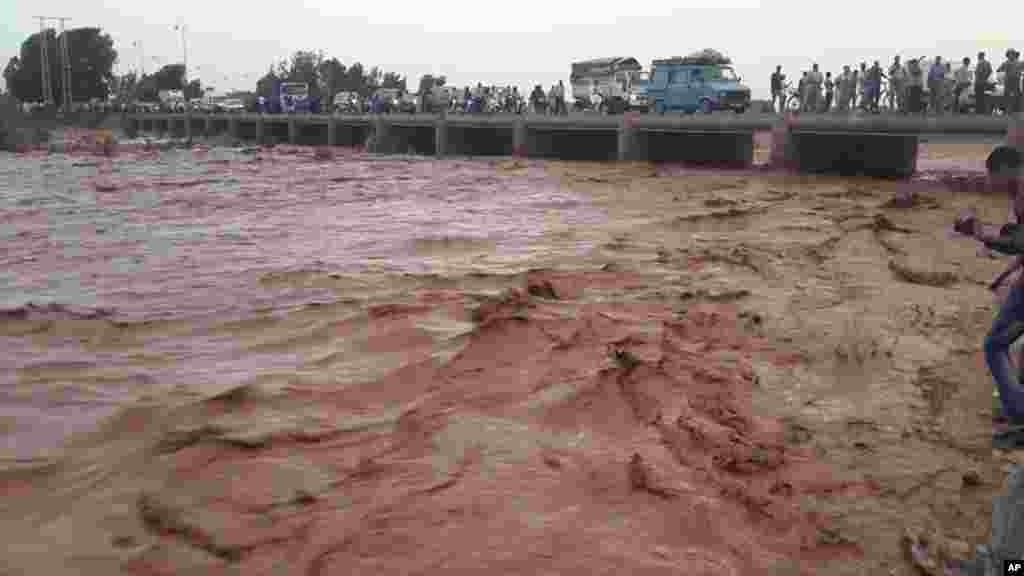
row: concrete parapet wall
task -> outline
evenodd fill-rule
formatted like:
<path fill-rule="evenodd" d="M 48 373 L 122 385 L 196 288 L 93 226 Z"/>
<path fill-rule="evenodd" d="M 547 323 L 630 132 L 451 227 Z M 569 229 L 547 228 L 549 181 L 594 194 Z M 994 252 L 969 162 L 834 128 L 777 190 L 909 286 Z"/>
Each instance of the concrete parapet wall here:
<path fill-rule="evenodd" d="M 919 134 L 1006 134 L 1008 119 L 996 117 L 835 116 L 829 115 L 804 115 L 781 119 L 767 114 L 674 116 L 643 115 L 607 116 L 426 115 L 422 114 L 360 115 L 196 115 L 186 124 L 183 115 L 145 114 L 127 117 L 143 131 L 172 131 L 176 137 L 225 130 L 238 139 L 270 143 L 287 142 L 310 145 L 369 146 L 370 150 L 382 153 L 410 153 L 446 155 L 517 155 L 575 160 L 634 160 L 665 161 L 728 166 L 749 166 L 753 161 L 754 131 L 773 129 L 772 164 L 808 172 L 830 172 L 904 178 L 915 172 Z"/>

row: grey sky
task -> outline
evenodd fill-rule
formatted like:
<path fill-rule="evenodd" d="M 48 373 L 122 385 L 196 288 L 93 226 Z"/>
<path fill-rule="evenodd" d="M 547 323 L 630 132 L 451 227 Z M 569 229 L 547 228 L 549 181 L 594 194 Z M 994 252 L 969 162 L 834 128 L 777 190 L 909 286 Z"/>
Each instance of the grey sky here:
<path fill-rule="evenodd" d="M 681 55 L 709 46 L 728 53 L 756 98 L 767 98 L 768 78 L 777 63 L 793 78 L 817 60 L 825 71 L 838 72 L 843 64 L 877 59 L 887 64 L 893 55 L 959 58 L 984 50 L 997 62 L 1013 41 L 1010 33 L 998 28 L 999 15 L 1021 14 L 1018 2 L 995 0 L 984 5 L 990 21 L 985 32 L 974 31 L 979 20 L 968 11 L 927 9 L 925 4 L 868 0 L 839 11 L 840 4 L 791 0 L 762 4 L 753 0 L 698 0 L 673 9 L 671 2 L 464 1 L 416 2 L 405 0 L 363 2 L 314 0 L 259 2 L 179 0 L 169 3 L 110 0 L 100 3 L 65 0 L 6 1 L 7 25 L 0 35 L 8 57 L 15 55 L 25 37 L 39 29 L 34 15 L 70 16 L 69 26 L 99 26 L 112 35 L 120 54 L 119 72 L 138 68 L 144 57 L 146 72 L 182 58 L 181 40 L 173 25 L 186 22 L 190 74 L 221 90 L 252 87 L 272 62 L 300 49 L 321 49 L 349 64 L 355 61 L 404 74 L 414 82 L 424 73 L 446 74 L 451 84 L 514 84 L 524 89 L 568 79 L 570 61 L 606 56 L 635 56 L 647 67 L 653 58 Z M 131 45 L 141 40 L 143 51 Z"/>

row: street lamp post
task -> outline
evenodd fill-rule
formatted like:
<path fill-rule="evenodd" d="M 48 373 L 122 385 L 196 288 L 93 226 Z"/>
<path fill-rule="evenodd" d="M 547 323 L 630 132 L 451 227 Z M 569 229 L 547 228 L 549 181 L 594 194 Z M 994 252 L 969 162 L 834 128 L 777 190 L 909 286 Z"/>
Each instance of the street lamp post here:
<path fill-rule="evenodd" d="M 187 95 L 188 84 L 189 86 L 188 73 L 187 44 L 186 33 L 186 24 L 182 23 L 175 26 L 175 31 L 180 31 L 183 51 L 183 83 L 184 81 L 183 93 Z"/>

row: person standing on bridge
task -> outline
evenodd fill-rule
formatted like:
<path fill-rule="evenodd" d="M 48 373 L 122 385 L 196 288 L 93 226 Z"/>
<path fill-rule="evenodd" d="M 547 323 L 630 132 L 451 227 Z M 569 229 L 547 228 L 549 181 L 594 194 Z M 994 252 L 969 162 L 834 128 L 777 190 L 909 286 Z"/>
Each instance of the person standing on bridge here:
<path fill-rule="evenodd" d="M 912 59 L 907 62 L 907 75 L 906 79 L 907 93 L 907 111 L 914 114 L 918 114 L 923 112 L 923 71 L 919 59 Z"/>
<path fill-rule="evenodd" d="M 984 52 L 978 52 L 978 64 L 975 69 L 974 78 L 975 106 L 976 114 L 986 115 L 989 114 L 988 108 L 987 95 L 988 86 L 992 72 L 992 68 Z"/>
<path fill-rule="evenodd" d="M 811 72 L 807 76 L 807 107 L 809 112 L 817 113 L 822 111 L 820 109 L 821 103 L 821 86 L 824 82 L 824 78 L 822 77 L 817 64 L 811 66 Z"/>
<path fill-rule="evenodd" d="M 863 79 L 858 69 L 853 69 L 851 77 L 850 97 L 849 108 L 851 111 L 855 111 L 859 103 L 859 94 L 863 86 Z"/>
<path fill-rule="evenodd" d="M 565 89 L 563 81 L 559 80 L 556 90 L 555 96 L 556 100 L 556 115 L 566 115 L 567 113 L 565 102 Z"/>
<path fill-rule="evenodd" d="M 820 112 L 819 108 L 821 99 L 821 87 L 823 83 L 823 77 L 819 69 L 819 65 L 815 63 L 807 77 L 808 99 L 807 105 L 808 111 L 815 113 Z"/>
<path fill-rule="evenodd" d="M 889 89 L 887 95 L 889 109 L 892 111 L 905 111 L 905 70 L 900 60 L 900 56 L 896 55 L 888 71 L 889 83 Z"/>
<path fill-rule="evenodd" d="M 825 90 L 824 111 L 827 112 L 831 111 L 834 95 L 835 84 L 833 80 L 831 72 L 826 72 L 824 83 Z"/>
<path fill-rule="evenodd" d="M 866 84 L 868 92 L 867 96 L 868 104 L 868 109 L 874 113 L 879 113 L 879 102 L 881 94 L 881 82 L 886 76 L 883 71 L 878 60 L 875 60 L 872 66 L 868 71 L 868 78 Z"/>
<path fill-rule="evenodd" d="M 808 72 L 804 71 L 798 83 L 797 92 L 799 104 L 799 110 L 802 112 L 806 111 L 807 106 L 806 106 L 808 98 L 807 93 L 808 89 L 807 82 Z"/>
<path fill-rule="evenodd" d="M 844 65 L 843 70 L 838 81 L 838 98 L 837 109 L 841 112 L 848 112 L 852 95 L 852 88 L 854 85 L 854 79 L 849 65 Z"/>
<path fill-rule="evenodd" d="M 958 114 L 962 111 L 961 100 L 962 95 L 971 85 L 972 78 L 970 68 L 970 58 L 964 57 L 959 68 L 955 71 L 954 107 L 954 113 Z"/>
<path fill-rule="evenodd" d="M 785 103 L 784 84 L 785 76 L 781 71 L 781 65 L 777 65 L 776 69 L 771 75 L 770 81 L 773 113 L 776 109 L 780 114 L 785 112 Z M 778 107 L 776 107 L 776 101 L 778 101 Z"/>
<path fill-rule="evenodd" d="M 930 69 L 928 75 L 928 83 L 930 103 L 929 107 L 933 114 L 941 115 L 943 111 L 945 81 L 946 73 L 945 65 L 942 61 L 941 56 L 937 56 Z"/>
<path fill-rule="evenodd" d="M 1013 114 L 1020 111 L 1021 79 L 1021 65 L 1019 61 L 1019 53 L 1014 49 L 1009 49 L 1006 53 L 1006 61 L 996 70 L 1005 74 L 1004 79 L 1004 98 L 1006 102 L 1006 113 Z"/>

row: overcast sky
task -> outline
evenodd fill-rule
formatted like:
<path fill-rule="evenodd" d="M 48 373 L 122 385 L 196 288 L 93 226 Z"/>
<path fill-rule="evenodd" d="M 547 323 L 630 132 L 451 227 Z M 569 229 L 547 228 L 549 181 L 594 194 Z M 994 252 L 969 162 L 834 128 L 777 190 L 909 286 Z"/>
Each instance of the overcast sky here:
<path fill-rule="evenodd" d="M 301 49 L 322 50 L 348 64 L 357 61 L 407 75 L 413 88 L 422 73 L 446 74 L 450 84 L 514 84 L 524 88 L 567 80 L 571 61 L 606 56 L 634 56 L 648 68 L 651 59 L 685 54 L 709 46 L 728 54 L 757 99 L 767 97 L 769 75 L 777 63 L 793 78 L 816 61 L 827 71 L 838 72 L 843 64 L 878 59 L 887 64 L 895 53 L 911 56 L 973 57 L 980 48 L 999 61 L 1013 40 L 998 24 L 1003 17 L 1024 13 L 1018 1 L 996 0 L 985 3 L 986 18 L 979 19 L 971 10 L 930 10 L 922 3 L 866 0 L 853 4 L 783 0 L 764 5 L 753 0 L 697 0 L 681 6 L 670 1 L 580 2 L 524 0 L 415 2 L 404 0 L 362 2 L 314 0 L 289 0 L 282 2 L 177 0 L 173 2 L 38 0 L 32 2 L 4 0 L 7 23 L 0 36 L 8 52 L 3 61 L 16 54 L 26 36 L 39 30 L 36 15 L 72 17 L 69 27 L 99 26 L 112 35 L 120 56 L 116 71 L 125 72 L 144 64 L 147 72 L 182 58 L 181 36 L 172 29 L 176 23 L 186 22 L 190 74 L 221 90 L 251 88 L 272 62 Z M 982 33 L 975 30 L 980 20 L 991 21 Z"/>

